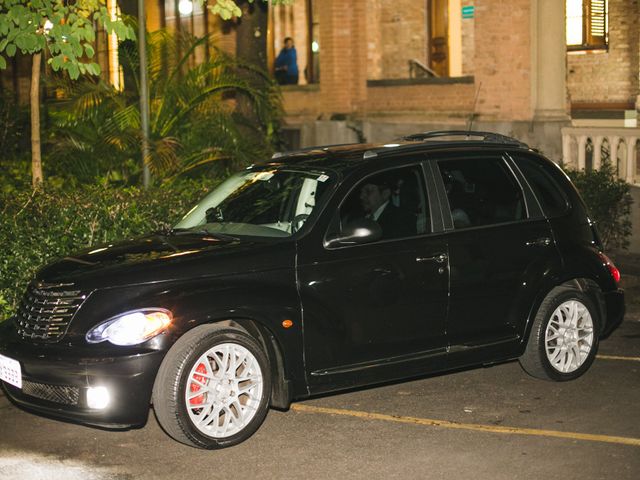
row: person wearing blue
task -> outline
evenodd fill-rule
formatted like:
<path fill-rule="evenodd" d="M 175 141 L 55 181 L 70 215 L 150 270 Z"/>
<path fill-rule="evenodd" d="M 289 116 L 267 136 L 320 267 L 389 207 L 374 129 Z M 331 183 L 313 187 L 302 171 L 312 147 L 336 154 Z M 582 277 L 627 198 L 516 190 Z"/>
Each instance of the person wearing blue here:
<path fill-rule="evenodd" d="M 282 85 L 297 84 L 299 75 L 297 60 L 297 55 L 293 40 L 290 36 L 284 39 L 284 47 L 280 52 L 275 61 L 275 74 L 277 82 Z"/>

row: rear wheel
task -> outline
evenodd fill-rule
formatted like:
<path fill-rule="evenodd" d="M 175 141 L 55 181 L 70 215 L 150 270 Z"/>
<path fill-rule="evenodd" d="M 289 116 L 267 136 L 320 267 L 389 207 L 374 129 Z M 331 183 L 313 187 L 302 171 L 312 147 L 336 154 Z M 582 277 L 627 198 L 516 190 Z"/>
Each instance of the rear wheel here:
<path fill-rule="evenodd" d="M 271 385 L 270 371 L 267 358 L 257 341 L 243 331 L 218 326 L 201 326 L 185 334 L 167 354 L 158 373 L 153 394 L 154 409 L 159 422 L 165 431 L 177 441 L 200 448 L 213 449 L 235 445 L 250 437 L 259 427 L 266 416 Z"/>
<path fill-rule="evenodd" d="M 579 290 L 555 289 L 543 301 L 536 316 L 525 352 L 519 360 L 522 367 L 532 376 L 548 380 L 563 381 L 575 379 L 587 371 L 594 361 L 598 346 L 599 318 L 598 311 L 591 299 Z"/>

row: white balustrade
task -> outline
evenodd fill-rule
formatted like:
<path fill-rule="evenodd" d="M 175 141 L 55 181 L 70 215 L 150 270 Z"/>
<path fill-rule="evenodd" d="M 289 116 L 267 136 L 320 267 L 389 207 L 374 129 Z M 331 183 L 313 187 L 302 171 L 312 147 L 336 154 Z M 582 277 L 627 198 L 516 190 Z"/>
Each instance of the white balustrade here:
<path fill-rule="evenodd" d="M 637 174 L 638 148 L 640 144 L 640 128 L 611 128 L 589 127 L 562 127 L 563 164 L 583 171 L 587 166 L 587 159 L 591 157 L 591 168 L 597 170 L 601 168 L 603 162 L 602 150 L 605 140 L 609 146 L 609 163 L 617 170 L 620 177 L 631 184 L 640 183 L 640 178 Z M 622 158 L 618 155 L 619 149 L 623 144 L 625 152 Z M 588 152 L 589 144 L 593 150 Z"/>

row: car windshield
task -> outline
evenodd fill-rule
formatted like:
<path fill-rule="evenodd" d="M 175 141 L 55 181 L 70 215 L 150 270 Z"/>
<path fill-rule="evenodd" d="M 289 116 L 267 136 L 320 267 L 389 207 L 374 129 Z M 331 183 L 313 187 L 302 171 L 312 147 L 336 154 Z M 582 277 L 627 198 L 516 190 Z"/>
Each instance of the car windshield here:
<path fill-rule="evenodd" d="M 330 175 L 319 172 L 305 172 L 281 169 L 270 170 L 247 170 L 231 176 L 193 208 L 174 228 L 175 232 L 196 230 L 214 234 L 240 235 L 270 237 L 288 237 L 300 230 L 327 191 L 331 183 Z"/>

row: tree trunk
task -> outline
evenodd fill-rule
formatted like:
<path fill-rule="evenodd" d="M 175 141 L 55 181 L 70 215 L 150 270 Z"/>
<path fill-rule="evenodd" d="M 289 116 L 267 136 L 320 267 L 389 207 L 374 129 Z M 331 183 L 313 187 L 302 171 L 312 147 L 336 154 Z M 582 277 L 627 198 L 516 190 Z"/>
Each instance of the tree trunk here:
<path fill-rule="evenodd" d="M 237 2 L 242 10 L 242 15 L 238 21 L 236 33 L 236 55 L 240 59 L 258 66 L 267 71 L 267 47 L 266 43 L 267 39 L 268 17 L 268 2 L 260 0 L 254 0 L 252 4 L 245 0 Z"/>
<path fill-rule="evenodd" d="M 252 64 L 267 71 L 267 47 L 266 43 L 268 23 L 268 2 L 261 0 L 254 0 L 251 4 L 246 0 L 241 0 L 236 3 L 242 10 L 242 15 L 238 20 L 236 30 L 236 55 L 239 61 Z M 249 98 L 240 94 L 236 99 L 236 111 L 249 121 L 243 126 L 248 129 L 247 134 L 252 135 L 251 130 L 263 128 Z M 245 71 L 244 76 L 250 85 L 257 86 L 259 82 L 256 82 L 255 75 Z"/>
<path fill-rule="evenodd" d="M 40 80 L 41 58 L 41 52 L 33 54 L 32 65 L 32 70 L 30 94 L 31 130 L 32 164 L 32 184 L 34 189 L 42 186 L 43 180 L 41 153 L 40 126 Z"/>

